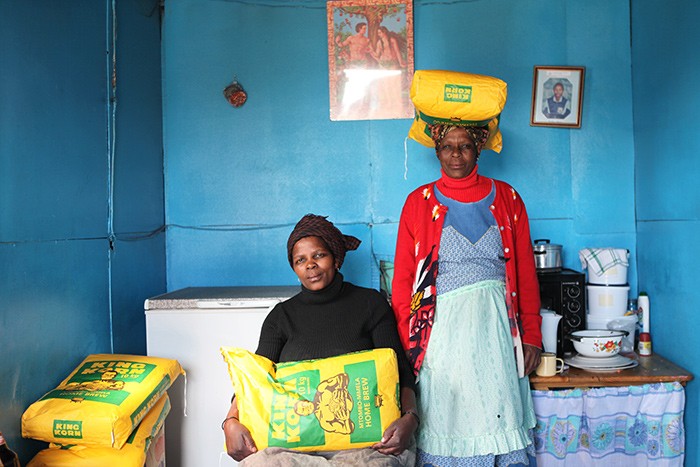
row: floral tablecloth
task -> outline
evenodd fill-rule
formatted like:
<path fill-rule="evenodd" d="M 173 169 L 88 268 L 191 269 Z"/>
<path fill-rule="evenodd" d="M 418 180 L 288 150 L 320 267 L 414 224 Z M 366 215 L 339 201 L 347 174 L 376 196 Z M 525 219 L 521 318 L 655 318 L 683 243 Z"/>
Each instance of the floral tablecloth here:
<path fill-rule="evenodd" d="M 533 389 L 532 394 L 537 420 L 534 432 L 538 466 L 583 466 L 594 465 L 617 466 L 683 466 L 685 447 L 685 433 L 683 419 L 685 403 L 685 395 L 683 385 L 676 383 L 659 383 L 636 386 L 545 391 Z"/>

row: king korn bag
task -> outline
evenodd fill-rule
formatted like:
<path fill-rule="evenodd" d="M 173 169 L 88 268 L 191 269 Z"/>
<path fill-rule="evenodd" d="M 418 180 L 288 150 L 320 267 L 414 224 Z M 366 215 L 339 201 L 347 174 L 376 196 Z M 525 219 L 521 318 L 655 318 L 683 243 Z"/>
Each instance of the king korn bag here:
<path fill-rule="evenodd" d="M 366 447 L 379 441 L 388 425 L 400 417 L 398 369 L 396 355 L 392 349 L 375 349 L 328 358 L 275 364 L 270 360 L 240 348 L 222 347 L 221 352 L 226 362 L 237 400 L 240 422 L 248 428 L 259 450 L 272 446 L 304 451 L 327 451 Z"/>
<path fill-rule="evenodd" d="M 502 136 L 499 129 L 500 115 L 505 105 L 507 96 L 507 84 L 500 79 L 483 75 L 441 70 L 417 70 L 414 74 L 410 92 L 410 96 L 415 108 L 416 114 L 408 136 L 418 142 L 429 147 L 435 147 L 428 126 L 437 123 L 447 123 L 465 126 L 488 126 L 490 134 L 484 148 L 499 152 L 502 148 Z"/>
<path fill-rule="evenodd" d="M 163 427 L 165 419 L 171 408 L 169 399 L 166 392 L 149 411 L 121 449 L 106 447 L 87 447 L 79 445 L 59 445 L 51 443 L 49 448 L 41 451 L 28 463 L 26 467 L 106 467 L 110 466 L 131 467 L 143 467 L 146 462 L 147 454 L 152 442 L 157 436 Z"/>
<path fill-rule="evenodd" d="M 184 372 L 176 360 L 154 357 L 113 354 L 94 354 L 89 356 L 65 379 L 56 388 L 28 407 L 22 417 L 22 436 L 52 443 L 121 448 L 134 429 L 177 377 Z"/>

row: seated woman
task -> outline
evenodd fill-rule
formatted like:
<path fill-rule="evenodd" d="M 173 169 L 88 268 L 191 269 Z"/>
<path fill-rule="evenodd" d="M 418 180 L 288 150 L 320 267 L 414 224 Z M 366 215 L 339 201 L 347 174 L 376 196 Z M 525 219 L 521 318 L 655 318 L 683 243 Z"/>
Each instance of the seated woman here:
<path fill-rule="evenodd" d="M 263 323 L 257 353 L 275 362 L 293 361 L 331 357 L 347 353 L 378 348 L 393 348 L 398 356 L 401 393 L 402 417 L 393 422 L 385 431 L 381 441 L 369 448 L 330 452 L 301 453 L 280 448 L 271 447 L 258 452 L 249 430 L 238 419 L 238 409 L 235 397 L 223 425 L 228 454 L 243 466 L 325 466 L 336 465 L 413 466 L 416 454 L 408 448 L 419 422 L 416 409 L 414 376 L 401 345 L 393 313 L 387 301 L 375 290 L 359 287 L 345 281 L 339 271 L 347 250 L 355 250 L 360 245 L 360 239 L 344 235 L 324 217 L 308 214 L 297 223 L 287 242 L 288 261 L 301 282 L 301 292 L 275 307 Z"/>

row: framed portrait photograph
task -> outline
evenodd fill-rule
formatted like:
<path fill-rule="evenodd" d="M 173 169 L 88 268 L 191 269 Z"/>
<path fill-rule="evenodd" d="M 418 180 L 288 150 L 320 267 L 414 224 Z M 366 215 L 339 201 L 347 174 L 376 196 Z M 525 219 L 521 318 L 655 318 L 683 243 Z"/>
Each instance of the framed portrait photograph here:
<path fill-rule="evenodd" d="M 584 67 L 562 66 L 558 67 L 550 66 L 535 66 L 534 70 L 532 99 L 531 126 L 539 126 L 577 128 L 581 128 L 581 120 L 583 97 L 584 73 Z"/>
<path fill-rule="evenodd" d="M 327 2 L 329 81 L 330 103 L 330 119 L 334 121 L 413 118 L 414 114 L 409 92 L 414 70 L 413 27 L 413 0 L 332 0 Z"/>

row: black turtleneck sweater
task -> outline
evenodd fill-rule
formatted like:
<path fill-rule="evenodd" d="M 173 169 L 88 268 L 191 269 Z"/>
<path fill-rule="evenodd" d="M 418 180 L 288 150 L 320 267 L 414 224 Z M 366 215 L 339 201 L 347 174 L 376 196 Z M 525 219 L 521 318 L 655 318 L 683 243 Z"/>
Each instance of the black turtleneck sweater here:
<path fill-rule="evenodd" d="M 380 348 L 393 348 L 398 356 L 400 382 L 401 386 L 415 389 L 414 377 L 400 342 L 393 313 L 386 299 L 375 290 L 356 286 L 343 280 L 343 276 L 338 272 L 330 285 L 319 291 L 311 291 L 302 286 L 300 293 L 276 306 L 269 314 L 263 324 L 259 344 L 256 353 L 276 362 L 294 361 L 330 357 L 352 352 Z"/>

